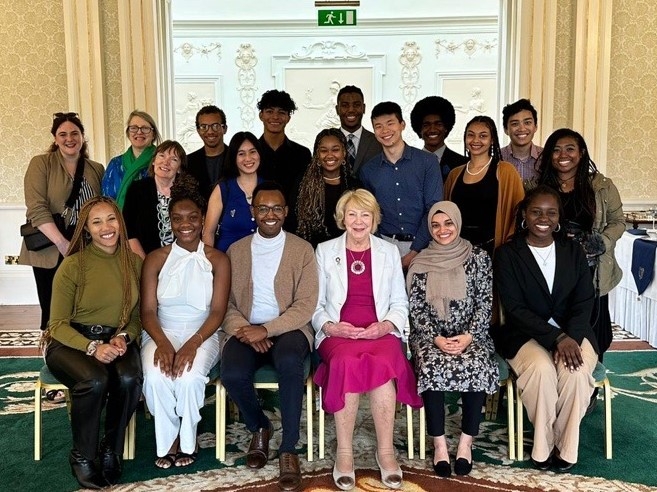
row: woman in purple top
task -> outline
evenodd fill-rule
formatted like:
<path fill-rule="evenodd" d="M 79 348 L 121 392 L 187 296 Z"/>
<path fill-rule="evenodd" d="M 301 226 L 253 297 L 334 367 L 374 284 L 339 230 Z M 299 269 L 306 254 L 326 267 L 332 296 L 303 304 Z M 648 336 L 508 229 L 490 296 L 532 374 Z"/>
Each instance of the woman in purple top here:
<path fill-rule="evenodd" d="M 323 407 L 327 411 L 335 414 L 337 449 L 333 476 L 336 486 L 343 490 L 350 490 L 355 484 L 352 441 L 355 422 L 361 393 L 368 393 L 377 437 L 376 460 L 380 467 L 382 480 L 389 488 L 402 488 L 402 473 L 395 457 L 393 443 L 393 428 L 396 400 L 419 408 L 423 404 L 416 390 L 416 381 L 412 369 L 403 352 L 401 340 L 408 316 L 408 304 L 399 251 L 395 246 L 372 235 L 380 221 L 380 209 L 373 195 L 364 189 L 345 192 L 336 205 L 336 219 L 338 226 L 347 232 L 337 238 L 319 244 L 316 251 L 320 279 L 318 304 L 312 320 L 316 334 L 315 344 L 322 361 L 315 375 L 315 381 L 323 390 Z"/>

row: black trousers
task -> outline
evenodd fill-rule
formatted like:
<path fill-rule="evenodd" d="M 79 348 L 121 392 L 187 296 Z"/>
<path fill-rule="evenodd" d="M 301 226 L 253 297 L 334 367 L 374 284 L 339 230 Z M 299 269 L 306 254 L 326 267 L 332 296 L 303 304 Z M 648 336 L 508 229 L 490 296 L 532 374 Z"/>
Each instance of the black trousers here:
<path fill-rule="evenodd" d="M 445 413 L 444 398 L 445 392 L 428 390 L 421 394 L 424 404 L 426 416 L 427 430 L 428 434 L 433 437 L 438 437 L 445 434 Z M 485 392 L 461 392 L 462 408 L 462 416 L 461 431 L 469 435 L 476 436 L 479 432 L 479 425 L 481 421 L 482 409 L 486 396 Z"/>
<path fill-rule="evenodd" d="M 221 379 L 230 397 L 237 405 L 249 431 L 253 432 L 269 426 L 269 420 L 261 409 L 253 383 L 256 370 L 267 363 L 272 364 L 278 373 L 280 403 L 281 407 L 282 439 L 279 451 L 294 453 L 298 441 L 302 406 L 305 389 L 304 368 L 304 361 L 310 349 L 306 336 L 299 329 L 271 338 L 273 345 L 265 354 L 258 353 L 249 345 L 241 342 L 235 337 L 230 338 L 223 349 L 221 359 Z"/>
<path fill-rule="evenodd" d="M 56 267 L 50 268 L 32 267 L 36 285 L 39 302 L 41 310 L 41 318 L 40 329 L 45 330 L 50 317 L 50 309 L 52 294 L 52 286 L 54 277 L 57 270 L 64 258 L 60 255 Z"/>
<path fill-rule="evenodd" d="M 143 379 L 139 349 L 135 343 L 129 344 L 126 353 L 111 363 L 104 364 L 80 351 L 64 345 L 55 340 L 51 340 L 46 351 L 46 363 L 54 376 L 69 388 L 71 396 L 71 423 L 73 438 L 73 447 L 88 459 L 95 459 L 99 448 L 99 434 L 102 409 L 106 406 L 104 444 L 121 457 L 123 451 L 126 426 L 136 408 L 142 393 Z"/>

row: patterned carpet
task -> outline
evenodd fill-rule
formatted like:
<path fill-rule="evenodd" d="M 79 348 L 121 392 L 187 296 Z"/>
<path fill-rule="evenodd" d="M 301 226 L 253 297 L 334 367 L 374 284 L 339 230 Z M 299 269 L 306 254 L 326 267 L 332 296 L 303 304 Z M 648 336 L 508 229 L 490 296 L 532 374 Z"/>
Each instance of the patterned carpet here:
<path fill-rule="evenodd" d="M 501 411 L 497 421 L 484 421 L 474 452 L 475 463 L 471 476 L 440 479 L 433 474 L 430 461 L 430 440 L 426 460 L 408 460 L 406 456 L 406 412 L 400 412 L 395 424 L 395 443 L 404 475 L 404 491 L 530 491 L 547 490 L 570 491 L 657 491 L 657 477 L 649 472 L 645 480 L 627 473 L 639 453 L 647 462 L 657 461 L 654 445 L 656 439 L 654 425 L 641 435 L 623 432 L 623 426 L 630 416 L 639 419 L 637 423 L 627 424 L 631 429 L 640 424 L 645 415 L 654 415 L 657 395 L 657 363 L 635 367 L 630 363 L 621 365 L 625 370 L 613 373 L 614 405 L 614 461 L 603 460 L 602 451 L 602 412 L 600 404 L 593 415 L 585 419 L 582 430 L 581 459 L 572 475 L 536 471 L 526 462 L 508 461 L 505 411 Z M 5 444 L 13 443 L 4 463 L 13 474 L 0 473 L 0 490 L 75 490 L 75 482 L 69 473 L 65 457 L 70 445 L 70 436 L 63 406 L 44 402 L 44 429 L 57 425 L 57 436 L 48 436 L 44 443 L 44 459 L 40 462 L 32 462 L 32 439 L 33 385 L 40 362 L 36 358 L 39 333 L 32 330 L 12 329 L 0 325 L 0 356 L 8 357 L 0 369 L 0 417 L 9 434 L 4 437 Z M 214 461 L 215 431 L 213 391 L 209 394 L 200 429 L 201 457 L 193 468 L 163 472 L 153 467 L 154 445 L 152 439 L 152 425 L 140 413 L 138 423 L 136 460 L 126 463 L 123 484 L 111 489 L 118 491 L 275 491 L 279 462 L 274 458 L 263 470 L 253 471 L 244 466 L 244 454 L 251 438 L 240 422 L 231 422 L 227 427 L 228 455 L 224 467 Z M 354 443 L 357 485 L 355 490 L 370 491 L 388 490 L 382 485 L 374 460 L 374 434 L 372 421 L 367 408 L 362 408 L 359 414 Z M 319 491 L 335 490 L 331 474 L 335 444 L 332 417 L 326 416 L 326 459 L 311 462 L 301 459 L 304 490 Z M 651 347 L 616 327 L 613 349 L 621 351 L 648 350 L 653 357 Z M 447 435 L 457 437 L 461 410 L 454 401 L 448 405 Z M 274 407 L 269 415 L 277 428 L 271 444 L 273 455 L 280 438 L 280 416 Z M 622 413 L 618 397 L 643 406 Z M 12 370 L 17 357 L 36 370 Z M 529 453 L 531 432 L 526 432 L 525 454 Z M 305 448 L 305 426 L 301 432 L 300 448 Z M 418 428 L 417 411 L 415 415 L 416 453 Z M 454 449 L 457 442 L 452 438 L 450 445 Z"/>

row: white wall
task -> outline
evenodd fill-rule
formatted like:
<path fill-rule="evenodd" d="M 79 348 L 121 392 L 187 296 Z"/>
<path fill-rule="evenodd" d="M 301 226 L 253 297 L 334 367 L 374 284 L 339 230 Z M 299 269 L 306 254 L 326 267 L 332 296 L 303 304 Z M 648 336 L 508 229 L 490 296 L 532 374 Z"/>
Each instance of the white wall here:
<path fill-rule="evenodd" d="M 36 289 L 31 267 L 18 265 L 4 265 L 5 255 L 18 255 L 20 251 L 21 240 L 19 232 L 20 225 L 25 223 L 25 205 L 0 205 L 0 260 L 0 305 L 9 304 L 38 304 Z"/>
<path fill-rule="evenodd" d="M 364 21 L 370 19 L 395 19 L 414 16 L 419 17 L 447 17 L 481 15 L 496 16 L 499 8 L 499 2 L 491 0 L 486 1 L 478 0 L 420 0 L 401 2 L 397 0 L 361 0 L 359 7 L 314 7 L 314 0 L 287 0 L 283 1 L 265 0 L 242 0 L 238 1 L 228 0 L 172 0 L 172 17 L 177 20 L 240 20 L 247 18 L 255 20 L 290 19 L 315 20 L 317 9 L 356 9 L 358 17 Z"/>
<path fill-rule="evenodd" d="M 444 95 L 457 107 L 457 123 L 447 143 L 462 152 L 462 128 L 473 115 L 484 113 L 495 117 L 500 113 L 497 97 L 498 35 L 497 2 L 417 2 L 417 6 L 401 6 L 392 2 L 364 2 L 357 10 L 358 26 L 329 28 L 317 26 L 317 10 L 308 2 L 285 2 L 267 14 L 267 7 L 275 2 L 238 2 L 217 11 L 220 3 L 173 1 L 173 48 L 175 119 L 176 137 L 190 151 L 202 145 L 194 127 L 194 115 L 203 104 L 214 103 L 227 113 L 228 137 L 238 130 L 250 130 L 258 136 L 263 132 L 257 116 L 256 104 L 262 93 L 270 89 L 284 89 L 291 94 L 299 109 L 293 116 L 285 133 L 310 148 L 319 129 L 338 124 L 333 105 L 337 86 L 353 84 L 363 89 L 368 110 L 380 101 L 391 100 L 400 104 L 408 124 L 405 140 L 412 145 L 420 145 L 420 141 L 410 128 L 410 111 L 418 100 L 429 95 Z"/>

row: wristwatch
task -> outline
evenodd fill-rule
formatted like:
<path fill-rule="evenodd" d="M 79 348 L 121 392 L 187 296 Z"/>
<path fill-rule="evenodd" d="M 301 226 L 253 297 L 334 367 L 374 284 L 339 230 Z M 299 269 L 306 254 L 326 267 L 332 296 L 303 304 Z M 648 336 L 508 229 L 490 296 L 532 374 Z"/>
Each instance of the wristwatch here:
<path fill-rule="evenodd" d="M 115 336 L 119 336 L 123 337 L 127 345 L 128 344 L 131 342 L 130 335 L 126 332 L 123 332 L 119 333 Z"/>
<path fill-rule="evenodd" d="M 103 344 L 103 342 L 99 340 L 93 340 L 95 341 L 90 341 L 87 347 L 86 354 L 86 355 L 90 356 L 94 355 L 99 345 Z"/>

